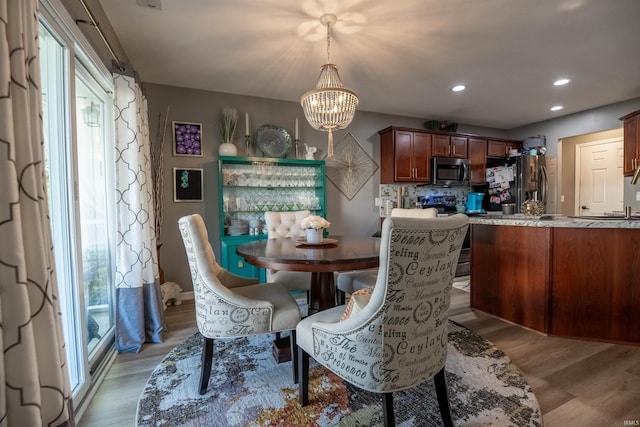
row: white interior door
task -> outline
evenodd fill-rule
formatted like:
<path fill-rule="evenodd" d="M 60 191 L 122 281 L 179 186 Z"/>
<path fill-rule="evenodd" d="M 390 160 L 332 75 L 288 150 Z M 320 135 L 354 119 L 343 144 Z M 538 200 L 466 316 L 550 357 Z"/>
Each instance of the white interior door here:
<path fill-rule="evenodd" d="M 602 215 L 606 212 L 623 211 L 624 180 L 623 175 L 623 142 L 621 137 L 609 140 L 597 141 L 576 146 L 576 199 L 575 214 L 579 216 L 592 215 Z"/>

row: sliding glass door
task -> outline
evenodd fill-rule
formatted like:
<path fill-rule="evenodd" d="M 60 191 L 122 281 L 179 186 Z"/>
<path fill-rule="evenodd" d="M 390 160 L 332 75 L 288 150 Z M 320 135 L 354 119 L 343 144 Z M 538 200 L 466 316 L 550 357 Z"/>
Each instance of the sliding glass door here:
<path fill-rule="evenodd" d="M 82 308 L 86 316 L 87 332 L 86 342 L 91 360 L 108 341 L 108 337 L 113 336 L 114 321 L 113 296 L 113 242 L 114 224 L 112 224 L 115 191 L 113 187 L 114 166 L 113 153 L 113 145 L 108 142 L 113 140 L 109 131 L 112 125 L 112 103 L 84 70 L 78 69 L 76 77 L 76 123 L 77 143 L 76 152 L 79 160 L 77 169 L 78 181 L 79 218 L 82 261 L 82 276 L 84 296 Z"/>
<path fill-rule="evenodd" d="M 115 203 L 114 176 L 113 109 L 112 89 L 108 87 L 109 80 L 99 79 L 100 71 L 92 68 L 90 63 L 85 66 L 78 56 L 78 48 L 73 38 L 50 21 L 43 19 L 40 30 L 41 74 L 44 146 L 46 162 L 47 190 L 49 198 L 56 269 L 66 346 L 74 403 L 81 403 L 94 383 L 109 356 L 113 354 L 114 330 L 113 282 L 115 237 L 113 220 Z"/>

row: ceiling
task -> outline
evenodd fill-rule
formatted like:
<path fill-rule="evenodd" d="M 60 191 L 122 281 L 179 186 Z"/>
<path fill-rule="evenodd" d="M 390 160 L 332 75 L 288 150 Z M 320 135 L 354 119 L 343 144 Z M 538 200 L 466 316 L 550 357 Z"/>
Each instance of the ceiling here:
<path fill-rule="evenodd" d="M 360 100 L 358 110 L 508 129 L 640 96 L 640 0 L 403 0 L 397 1 L 361 0 L 99 0 L 126 53 L 143 82 L 299 102 L 301 95 L 315 86 L 321 65 L 327 62 L 326 30 L 318 19 L 325 12 L 335 13 L 339 19 L 331 31 L 331 62 L 338 65 L 344 87 L 356 91 Z M 572 78 L 572 83 L 556 88 L 552 83 L 560 77 Z M 453 92 L 449 89 L 458 83 L 468 86 L 464 92 Z M 561 111 L 549 111 L 553 105 L 564 105 Z M 155 10 L 144 3 L 159 5 Z"/>

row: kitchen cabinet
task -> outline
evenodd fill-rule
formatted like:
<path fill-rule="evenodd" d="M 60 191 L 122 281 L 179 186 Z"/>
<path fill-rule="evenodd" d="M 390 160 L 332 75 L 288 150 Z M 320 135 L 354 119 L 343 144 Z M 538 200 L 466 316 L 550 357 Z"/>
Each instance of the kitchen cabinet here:
<path fill-rule="evenodd" d="M 380 138 L 381 183 L 407 182 L 422 183 L 429 183 L 431 179 L 430 174 L 431 142 L 432 134 L 400 128 L 389 127 L 379 132 Z"/>
<path fill-rule="evenodd" d="M 505 141 L 493 140 L 489 139 L 487 142 L 487 157 L 492 158 L 506 158 L 510 150 L 515 149 L 519 151 L 521 150 L 521 143 L 517 141 Z"/>
<path fill-rule="evenodd" d="M 554 230 L 554 239 L 552 264 L 553 284 L 550 293 L 550 334 L 569 337 L 584 337 L 590 339 L 640 344 L 640 294 L 637 287 L 637 273 L 640 268 L 640 260 L 638 256 L 640 229 L 573 229 L 559 228 Z"/>
<path fill-rule="evenodd" d="M 470 168 L 470 185 L 478 184 L 482 184 L 486 183 L 487 147 L 487 140 L 476 138 L 468 138 L 468 157 Z"/>
<path fill-rule="evenodd" d="M 485 171 L 488 158 L 506 158 L 510 149 L 522 150 L 520 141 L 485 137 L 467 134 L 457 134 L 449 132 L 415 129 L 391 126 L 379 131 L 380 139 L 380 183 L 384 184 L 397 183 L 413 183 L 426 184 L 431 183 L 431 158 L 436 157 L 448 157 L 469 159 L 471 166 L 470 184 L 479 184 L 486 183 Z"/>
<path fill-rule="evenodd" d="M 435 134 L 432 137 L 432 156 L 437 157 L 466 158 L 468 154 L 467 148 L 468 144 L 468 137 Z"/>
<path fill-rule="evenodd" d="M 497 220 L 478 218 L 471 221 L 471 307 L 483 311 L 545 334 L 572 338 L 640 345 L 640 293 L 637 286 L 637 273 L 640 269 L 640 227 L 635 221 L 603 222 L 567 219 L 542 220 L 504 219 Z"/>
<path fill-rule="evenodd" d="M 312 214 L 326 217 L 325 161 L 321 160 L 308 160 L 220 156 L 218 162 L 218 189 L 219 223 L 221 239 L 221 265 L 233 273 L 248 277 L 254 277 L 266 281 L 265 270 L 248 264 L 236 254 L 236 249 L 239 245 L 255 240 L 268 238 L 264 224 L 264 211 L 287 211 L 310 210 Z"/>
<path fill-rule="evenodd" d="M 623 176 L 632 176 L 635 170 L 640 164 L 640 110 L 639 110 L 619 118 L 623 121 L 624 131 L 624 143 L 623 166 Z"/>
<path fill-rule="evenodd" d="M 471 295 L 470 306 L 537 331 L 544 333 L 548 332 L 548 318 L 549 256 L 549 249 L 551 245 L 552 228 L 518 226 L 471 224 Z"/>

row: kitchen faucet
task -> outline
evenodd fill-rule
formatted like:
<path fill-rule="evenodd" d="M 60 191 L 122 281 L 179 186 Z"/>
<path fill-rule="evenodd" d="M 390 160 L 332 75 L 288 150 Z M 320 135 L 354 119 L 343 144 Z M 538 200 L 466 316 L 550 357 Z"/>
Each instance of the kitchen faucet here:
<path fill-rule="evenodd" d="M 631 185 L 635 185 L 640 177 L 640 166 L 638 166 L 635 171 L 633 176 L 631 180 Z M 629 207 L 625 207 L 625 217 L 626 219 L 630 219 L 631 215 L 631 207 L 627 206 Z"/>
<path fill-rule="evenodd" d="M 631 184 L 634 185 L 635 185 L 640 177 L 640 167 L 639 165 L 636 169 L 631 181 Z"/>

